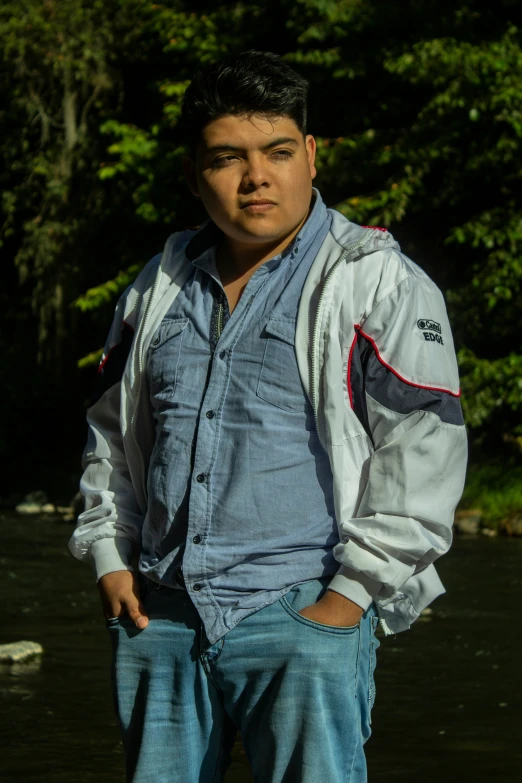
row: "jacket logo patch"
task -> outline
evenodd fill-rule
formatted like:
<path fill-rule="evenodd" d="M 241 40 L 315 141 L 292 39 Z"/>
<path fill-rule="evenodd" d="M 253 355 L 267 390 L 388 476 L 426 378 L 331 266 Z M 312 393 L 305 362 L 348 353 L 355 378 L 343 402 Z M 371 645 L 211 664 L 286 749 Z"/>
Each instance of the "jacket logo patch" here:
<path fill-rule="evenodd" d="M 429 319 L 418 319 L 417 324 L 418 328 L 422 330 L 425 341 L 432 342 L 436 342 L 444 346 L 444 343 L 441 334 L 441 327 L 439 323 Z"/>
<path fill-rule="evenodd" d="M 441 335 L 441 328 L 440 324 L 430 319 L 419 319 L 417 322 L 417 326 L 422 330 L 433 331 Z"/>

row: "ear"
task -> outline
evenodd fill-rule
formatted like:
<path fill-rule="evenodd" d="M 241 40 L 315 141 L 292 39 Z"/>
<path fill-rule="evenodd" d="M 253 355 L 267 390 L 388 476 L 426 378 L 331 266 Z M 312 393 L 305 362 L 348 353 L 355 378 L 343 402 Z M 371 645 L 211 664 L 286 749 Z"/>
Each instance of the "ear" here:
<path fill-rule="evenodd" d="M 310 170 L 311 178 L 314 179 L 317 173 L 315 165 L 316 147 L 316 143 L 315 138 L 311 135 L 307 135 L 305 139 L 305 144 Z"/>
<path fill-rule="evenodd" d="M 182 167 L 185 178 L 192 193 L 197 197 L 200 197 L 197 180 L 196 164 L 193 158 L 186 155 L 182 159 Z"/>

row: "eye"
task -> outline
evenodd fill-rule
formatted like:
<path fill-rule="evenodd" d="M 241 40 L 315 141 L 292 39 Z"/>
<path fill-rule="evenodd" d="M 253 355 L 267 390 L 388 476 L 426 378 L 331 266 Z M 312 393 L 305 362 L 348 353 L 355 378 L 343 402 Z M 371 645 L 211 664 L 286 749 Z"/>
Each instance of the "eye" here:
<path fill-rule="evenodd" d="M 285 158 L 289 158 L 293 156 L 293 152 L 292 152 L 288 150 L 277 150 L 272 154 L 276 157 Z"/>
<path fill-rule="evenodd" d="M 229 162 L 237 159 L 237 156 L 231 155 L 224 155 L 212 161 L 211 166 L 213 168 L 219 168 L 227 165 Z"/>

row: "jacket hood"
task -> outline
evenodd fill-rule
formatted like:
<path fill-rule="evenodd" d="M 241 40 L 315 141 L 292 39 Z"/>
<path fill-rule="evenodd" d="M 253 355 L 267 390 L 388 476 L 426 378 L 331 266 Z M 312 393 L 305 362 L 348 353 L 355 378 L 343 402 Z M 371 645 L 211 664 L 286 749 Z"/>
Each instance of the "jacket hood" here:
<path fill-rule="evenodd" d="M 334 208 L 329 210 L 332 217 L 330 232 L 335 240 L 343 249 L 347 249 L 367 235 L 364 245 L 364 254 L 368 254 L 380 250 L 387 248 L 393 248 L 400 251 L 399 243 L 394 238 L 392 234 L 385 228 L 370 226 L 360 226 L 350 221 Z"/>

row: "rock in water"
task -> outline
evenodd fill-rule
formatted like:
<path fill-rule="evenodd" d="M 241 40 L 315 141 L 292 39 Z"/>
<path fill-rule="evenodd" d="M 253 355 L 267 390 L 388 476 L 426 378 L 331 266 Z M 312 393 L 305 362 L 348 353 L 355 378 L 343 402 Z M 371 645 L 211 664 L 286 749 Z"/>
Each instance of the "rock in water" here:
<path fill-rule="evenodd" d="M 43 653 L 43 647 L 38 643 L 31 641 L 20 641 L 12 643 L 0 645 L 0 663 L 14 663 L 26 660 Z"/>
<path fill-rule="evenodd" d="M 38 514 L 42 512 L 42 507 L 49 503 L 48 497 L 44 491 L 38 490 L 27 494 L 24 501 L 16 506 L 16 511 L 20 514 L 25 515 Z"/>
<path fill-rule="evenodd" d="M 42 507 L 38 504 L 25 502 L 17 505 L 15 509 L 18 514 L 25 515 L 33 515 L 40 514 Z"/>

